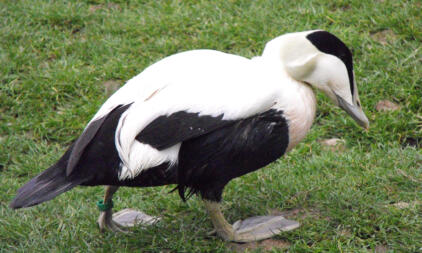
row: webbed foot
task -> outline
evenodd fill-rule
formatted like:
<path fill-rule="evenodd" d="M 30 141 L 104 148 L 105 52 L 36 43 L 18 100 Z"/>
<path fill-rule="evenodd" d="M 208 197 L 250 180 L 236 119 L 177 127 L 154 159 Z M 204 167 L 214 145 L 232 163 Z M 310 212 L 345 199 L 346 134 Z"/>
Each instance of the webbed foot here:
<path fill-rule="evenodd" d="M 286 219 L 282 216 L 257 216 L 255 217 L 251 217 L 244 220 L 240 220 L 234 223 L 232 227 L 234 231 L 234 237 L 232 241 L 237 242 L 248 242 L 261 240 L 269 238 L 283 231 L 289 231 L 298 228 L 300 224 L 294 220 L 290 220 Z"/>
<path fill-rule="evenodd" d="M 113 221 L 123 227 L 133 227 L 136 225 L 152 225 L 158 222 L 161 219 L 158 217 L 154 217 L 146 214 L 140 211 L 133 209 L 128 208 L 120 211 L 114 214 L 113 215 Z"/>
<path fill-rule="evenodd" d="M 110 210 L 102 211 L 101 211 L 100 215 L 97 221 L 101 232 L 103 232 L 107 230 L 110 230 L 114 232 L 121 232 L 126 233 L 129 231 L 126 229 L 118 223 L 113 220 L 113 216 L 112 209 L 108 209 Z"/>
<path fill-rule="evenodd" d="M 116 232 L 121 232 L 126 233 L 128 232 L 127 228 L 132 227 L 139 224 L 144 225 L 150 225 L 154 224 L 160 220 L 160 218 L 154 217 L 133 209 L 124 209 L 114 214 L 112 213 L 113 204 L 112 197 L 119 187 L 115 186 L 106 186 L 105 196 L 103 200 L 97 202 L 97 205 L 100 211 L 100 215 L 98 219 L 99 228 L 102 233 L 106 230 L 110 230 Z"/>
<path fill-rule="evenodd" d="M 101 212 L 98 221 L 99 226 L 102 233 L 106 230 L 110 230 L 114 232 L 121 232 L 125 233 L 129 232 L 127 228 L 133 227 L 137 225 L 153 225 L 161 219 L 157 217 L 150 216 L 142 212 L 133 209 L 127 208 L 129 209 L 124 209 L 118 212 L 113 214 L 111 209 Z"/>
<path fill-rule="evenodd" d="M 299 223 L 295 221 L 286 219 L 282 216 L 260 216 L 248 218 L 242 221 L 238 221 L 233 224 L 233 226 L 228 223 L 221 212 L 219 203 L 205 200 L 204 202 L 214 226 L 216 233 L 222 238 L 227 241 L 240 242 L 248 242 L 257 241 L 269 238 L 283 231 L 289 231 L 299 227 Z"/>

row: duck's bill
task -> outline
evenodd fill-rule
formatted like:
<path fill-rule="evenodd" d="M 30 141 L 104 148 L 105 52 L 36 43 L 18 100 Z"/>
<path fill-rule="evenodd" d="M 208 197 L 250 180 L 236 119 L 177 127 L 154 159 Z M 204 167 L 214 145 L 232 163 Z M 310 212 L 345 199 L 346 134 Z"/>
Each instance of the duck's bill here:
<path fill-rule="evenodd" d="M 361 126 L 366 129 L 370 128 L 369 127 L 369 121 L 362 109 L 362 108 L 355 105 L 350 104 L 344 100 L 344 99 L 337 95 L 336 95 L 339 107 L 343 109 L 345 111 Z"/>

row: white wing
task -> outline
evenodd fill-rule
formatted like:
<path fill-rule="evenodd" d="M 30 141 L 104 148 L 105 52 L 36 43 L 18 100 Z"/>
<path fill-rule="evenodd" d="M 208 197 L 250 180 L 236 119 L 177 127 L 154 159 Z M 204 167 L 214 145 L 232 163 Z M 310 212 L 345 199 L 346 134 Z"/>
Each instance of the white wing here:
<path fill-rule="evenodd" d="M 273 106 L 278 94 L 277 85 L 269 80 L 265 80 L 261 67 L 256 67 L 256 62 L 242 57 L 211 50 L 196 50 L 177 54 L 166 58 L 150 66 L 137 76 L 132 79 L 105 102 L 91 122 L 105 115 L 118 106 L 132 104 L 120 118 L 115 137 L 116 148 L 123 163 L 120 179 L 132 178 L 138 175 L 141 171 L 165 162 L 176 163 L 180 144 L 180 142 L 161 150 L 147 143 L 140 142 L 136 137 L 151 123 L 160 117 L 160 122 L 155 121 L 156 124 L 161 125 L 158 129 L 164 129 L 170 123 L 166 119 L 175 113 L 182 112 L 199 117 L 206 117 L 210 120 L 211 124 L 195 121 L 198 128 L 204 123 L 204 128 L 214 130 L 223 121 L 225 122 L 242 119 L 267 110 Z M 183 140 L 197 136 L 198 132 L 193 131 L 189 135 L 190 119 L 183 121 L 172 120 L 170 128 L 184 121 L 183 126 L 176 126 L 177 133 L 181 132 L 185 135 L 177 140 Z M 154 134 L 161 134 L 155 130 Z"/>

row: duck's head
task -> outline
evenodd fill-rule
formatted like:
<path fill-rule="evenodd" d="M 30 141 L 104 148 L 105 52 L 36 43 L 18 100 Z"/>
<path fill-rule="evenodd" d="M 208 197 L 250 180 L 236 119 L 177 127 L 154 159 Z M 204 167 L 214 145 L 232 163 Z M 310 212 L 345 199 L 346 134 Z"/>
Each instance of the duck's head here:
<path fill-rule="evenodd" d="M 342 41 L 332 34 L 325 31 L 318 30 L 288 34 L 278 37 L 267 45 L 271 47 L 277 44 L 284 67 L 287 73 L 294 79 L 308 84 L 322 91 L 337 105 L 344 110 L 361 126 L 367 129 L 369 126 L 369 122 L 362 109 L 359 99 L 358 92 L 354 79 L 352 53 Z"/>

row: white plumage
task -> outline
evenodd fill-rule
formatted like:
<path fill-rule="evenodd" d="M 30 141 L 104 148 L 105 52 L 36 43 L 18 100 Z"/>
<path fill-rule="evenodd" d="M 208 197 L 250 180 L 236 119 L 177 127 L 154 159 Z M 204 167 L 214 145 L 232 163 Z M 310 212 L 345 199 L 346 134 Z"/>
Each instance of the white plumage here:
<path fill-rule="evenodd" d="M 234 120 L 245 118 L 265 111 L 271 108 L 282 109 L 287 116 L 289 123 L 293 126 L 290 131 L 290 140 L 288 150 L 292 148 L 304 138 L 314 119 L 316 103 L 312 89 L 295 80 L 283 69 L 280 57 L 273 57 L 282 53 L 279 43 L 269 42 L 264 51 L 263 56 L 250 59 L 213 50 L 196 50 L 179 53 L 166 58 L 152 65 L 130 80 L 120 89 L 106 101 L 91 121 L 95 120 L 105 115 L 118 105 L 132 103 L 131 107 L 121 116 L 116 134 L 116 146 L 123 163 L 122 170 L 119 177 L 123 179 L 135 177 L 143 170 L 156 166 L 164 162 L 176 163 L 180 144 L 164 150 L 159 151 L 147 144 L 140 143 L 134 139 L 143 128 L 159 116 L 171 114 L 178 111 L 198 112 L 202 115 L 216 116 L 223 114 L 223 119 Z"/>
<path fill-rule="evenodd" d="M 282 109 L 286 115 L 291 116 L 291 122 L 294 126 L 290 137 L 292 141 L 291 147 L 298 143 L 306 134 L 312 123 L 315 113 L 315 102 L 313 91 L 308 87 L 289 77 L 286 73 L 274 68 L 273 61 L 260 57 L 249 59 L 212 50 L 195 50 L 177 54 L 157 62 L 132 79 L 112 96 L 101 108 L 99 112 L 94 116 L 94 120 L 106 114 L 115 107 L 122 104 L 132 104 L 128 110 L 121 116 L 116 133 L 116 146 L 123 163 L 122 171 L 119 177 L 123 179 L 136 177 L 143 170 L 156 166 L 164 162 L 176 163 L 181 143 L 167 149 L 159 151 L 149 145 L 138 142 L 135 138 L 142 130 L 146 126 L 159 116 L 168 115 L 179 111 L 198 112 L 202 115 L 217 116 L 223 114 L 225 120 L 237 120 L 261 113 L 271 108 Z"/>

